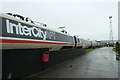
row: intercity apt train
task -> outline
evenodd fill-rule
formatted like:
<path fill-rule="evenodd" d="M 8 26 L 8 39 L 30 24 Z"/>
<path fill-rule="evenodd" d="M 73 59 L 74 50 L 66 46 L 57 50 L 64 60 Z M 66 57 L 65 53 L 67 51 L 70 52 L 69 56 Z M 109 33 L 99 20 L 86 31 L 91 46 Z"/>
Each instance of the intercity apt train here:
<path fill-rule="evenodd" d="M 62 49 L 75 48 L 84 48 L 95 47 L 100 46 L 100 44 L 94 41 L 95 42 L 91 41 L 82 39 L 76 36 L 72 36 L 67 34 L 62 31 L 62 32 L 51 29 L 45 24 L 41 23 L 40 24 L 33 21 L 29 18 L 28 17 L 26 18 L 20 15 L 16 14 L 9 13 L 5 14 L 1 13 L 0 16 L 0 45 L 3 47 L 0 49 L 23 49 L 44 48 L 48 48 L 50 52 L 51 51 L 54 51 Z"/>

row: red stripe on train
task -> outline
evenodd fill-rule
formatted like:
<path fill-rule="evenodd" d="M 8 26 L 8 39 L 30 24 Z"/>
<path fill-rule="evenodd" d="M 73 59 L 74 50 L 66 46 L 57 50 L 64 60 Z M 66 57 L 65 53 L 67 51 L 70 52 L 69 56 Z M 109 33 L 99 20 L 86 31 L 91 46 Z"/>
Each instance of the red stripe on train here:
<path fill-rule="evenodd" d="M 48 42 L 40 41 L 36 41 L 24 40 L 17 40 L 5 39 L 0 39 L 0 42 L 7 43 L 28 43 L 41 44 L 70 44 L 66 42 L 67 43 L 59 42 Z"/>

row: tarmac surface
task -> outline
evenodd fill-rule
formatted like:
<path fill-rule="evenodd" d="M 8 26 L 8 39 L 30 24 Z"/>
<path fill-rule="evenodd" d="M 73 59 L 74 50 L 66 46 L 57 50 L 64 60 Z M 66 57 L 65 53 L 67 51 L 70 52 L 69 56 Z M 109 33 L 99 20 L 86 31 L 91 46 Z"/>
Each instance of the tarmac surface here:
<path fill-rule="evenodd" d="M 44 71 L 34 75 L 33 78 L 118 78 L 118 61 L 116 61 L 116 58 L 115 53 L 112 49 L 111 47 L 102 47 L 104 48 L 99 48 L 92 51 L 81 56 L 79 56 L 75 58 L 58 65 L 55 66 Z"/>

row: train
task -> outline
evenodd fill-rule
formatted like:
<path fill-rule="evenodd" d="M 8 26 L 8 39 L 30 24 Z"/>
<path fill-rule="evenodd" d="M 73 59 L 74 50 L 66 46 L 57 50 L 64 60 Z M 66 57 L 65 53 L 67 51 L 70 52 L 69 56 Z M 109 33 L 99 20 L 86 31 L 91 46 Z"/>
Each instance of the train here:
<path fill-rule="evenodd" d="M 0 77 L 2 76 L 3 79 L 10 78 L 8 79 L 15 78 L 27 77 L 31 75 L 39 72 L 50 67 L 58 64 L 65 61 L 83 54 L 85 53 L 85 48 L 95 48 L 100 46 L 101 45 L 100 43 L 96 41 L 92 41 L 84 39 L 75 35 L 70 35 L 64 30 L 60 31 L 54 30 L 48 27 L 47 24 L 42 23 L 31 20 L 30 18 L 21 16 L 21 15 L 10 13 L 4 14 L 6 13 L 0 13 L 0 50 L 2 53 L 1 55 L 0 53 L 1 60 L 0 60 L 2 64 L 0 67 L 2 67 L 2 70 L 0 70 L 2 74 Z"/>
<path fill-rule="evenodd" d="M 83 39 L 76 36 L 73 36 L 63 32 L 64 31 L 57 31 L 50 28 L 45 24 L 33 21 L 30 18 L 21 16 L 21 15 L 9 13 L 5 14 L 6 13 L 0 13 L 0 44 L 2 47 L 1 49 L 7 50 L 10 49 L 25 49 L 42 48 L 48 48 L 50 52 L 51 51 L 55 51 L 63 49 L 67 49 L 82 48 L 99 47 L 100 45 L 100 43 L 93 41 Z"/>

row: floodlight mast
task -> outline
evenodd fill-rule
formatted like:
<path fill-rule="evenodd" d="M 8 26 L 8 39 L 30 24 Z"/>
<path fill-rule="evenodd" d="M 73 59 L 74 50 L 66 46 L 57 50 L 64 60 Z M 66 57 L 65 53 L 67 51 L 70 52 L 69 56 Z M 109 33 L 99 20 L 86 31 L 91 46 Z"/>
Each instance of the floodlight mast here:
<path fill-rule="evenodd" d="M 109 45 L 111 41 L 112 46 L 113 44 L 113 37 L 112 24 L 112 16 L 109 16 L 110 21 L 109 32 Z"/>

